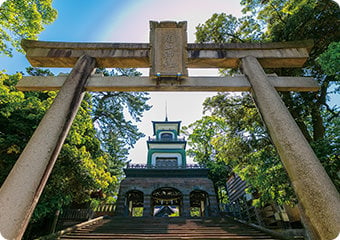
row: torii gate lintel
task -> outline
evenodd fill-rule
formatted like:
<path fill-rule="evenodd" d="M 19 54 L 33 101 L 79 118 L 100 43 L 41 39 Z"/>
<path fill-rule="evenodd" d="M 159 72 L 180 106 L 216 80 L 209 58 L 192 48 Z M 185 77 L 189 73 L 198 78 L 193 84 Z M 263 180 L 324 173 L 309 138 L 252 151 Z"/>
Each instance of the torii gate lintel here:
<path fill-rule="evenodd" d="M 97 67 L 114 68 L 148 68 L 152 67 L 151 57 L 153 53 L 154 44 L 142 43 L 88 43 L 66 42 L 36 41 L 23 39 L 21 43 L 26 52 L 26 56 L 33 67 L 67 67 L 72 68 L 80 56 L 86 54 L 96 59 Z M 240 59 L 249 55 L 256 57 L 264 68 L 295 68 L 302 67 L 308 58 L 308 54 L 314 43 L 313 40 L 305 40 L 301 41 L 266 43 L 225 43 L 221 44 L 213 43 L 186 43 L 186 46 L 181 49 L 182 56 L 187 68 L 238 68 L 240 63 Z"/>

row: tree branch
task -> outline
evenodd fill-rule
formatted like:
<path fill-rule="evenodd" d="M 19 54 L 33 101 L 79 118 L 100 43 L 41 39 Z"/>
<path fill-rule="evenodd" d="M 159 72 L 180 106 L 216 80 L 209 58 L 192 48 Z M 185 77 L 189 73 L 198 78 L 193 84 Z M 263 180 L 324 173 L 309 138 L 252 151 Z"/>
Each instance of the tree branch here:
<path fill-rule="evenodd" d="M 270 4 L 270 5 L 274 11 L 275 12 L 282 23 L 286 24 L 286 21 L 284 21 L 280 13 L 275 6 L 271 3 Z"/>

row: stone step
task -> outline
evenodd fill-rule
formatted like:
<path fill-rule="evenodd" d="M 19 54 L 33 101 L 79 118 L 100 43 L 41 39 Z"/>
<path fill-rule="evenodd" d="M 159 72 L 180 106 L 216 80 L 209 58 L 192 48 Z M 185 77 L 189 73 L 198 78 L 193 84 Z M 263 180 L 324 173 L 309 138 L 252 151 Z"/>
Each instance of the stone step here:
<path fill-rule="evenodd" d="M 83 239 L 91 240 L 106 239 L 118 240 L 123 239 L 136 239 L 134 240 L 140 239 L 144 239 L 151 240 L 149 239 L 158 240 L 170 239 L 173 240 L 184 240 L 182 239 L 188 240 L 192 239 L 199 240 L 218 240 L 222 239 L 229 240 L 240 240 L 244 239 L 249 240 L 275 240 L 275 238 L 266 237 L 266 238 L 243 237 L 235 237 L 215 236 L 203 236 L 205 235 L 199 236 L 182 237 L 180 236 L 173 237 L 165 236 L 164 237 L 158 236 L 152 236 L 154 237 L 147 236 L 141 237 L 131 236 L 115 236 L 117 235 L 102 237 L 95 237 L 91 235 L 89 236 L 81 236 L 77 237 L 73 236 L 67 237 L 57 238 L 62 240 Z"/>
<path fill-rule="evenodd" d="M 78 229 L 71 233 L 63 235 L 59 239 L 67 240 L 76 239 L 152 239 L 206 239 L 261 239 L 276 239 L 270 236 L 243 224 L 236 222 L 231 219 L 218 218 L 202 219 L 167 218 L 120 218 L 105 219 L 96 224 Z"/>
<path fill-rule="evenodd" d="M 238 230 L 238 231 L 227 229 L 217 229 L 203 228 L 205 229 L 198 228 L 178 229 L 175 228 L 171 229 L 164 229 L 144 228 L 122 228 L 118 229 L 102 228 L 98 229 L 90 228 L 83 228 L 85 229 L 80 229 L 75 232 L 87 232 L 108 233 L 123 233 L 127 232 L 132 233 L 140 233 L 147 232 L 162 233 L 166 232 L 167 233 L 178 233 L 193 232 L 197 232 L 201 233 L 208 232 L 222 233 L 226 232 L 233 233 L 239 233 L 246 232 L 249 234 L 260 234 L 261 232 L 252 229 Z"/>
<path fill-rule="evenodd" d="M 230 239 L 228 240 L 237 239 L 244 239 L 273 240 L 276 239 L 265 235 L 261 236 L 241 235 L 232 235 L 210 234 L 176 234 L 172 235 L 166 234 L 114 234 L 87 234 L 75 235 L 75 234 L 63 236 L 59 239 L 67 240 L 68 239 Z"/>
<path fill-rule="evenodd" d="M 120 229 L 112 230 L 108 229 L 107 231 L 99 230 L 101 231 L 94 231 L 97 233 L 127 233 L 125 232 L 132 233 L 137 233 L 135 234 L 142 233 L 160 233 L 158 234 L 165 233 L 208 233 L 212 232 L 222 234 L 226 232 L 226 230 L 220 229 L 216 230 L 204 229 L 206 230 L 198 229 L 193 229 L 181 230 L 183 229 L 178 230 L 174 229 L 165 231 L 161 231 L 156 229 L 136 229 L 138 230 L 132 229 L 126 229 L 118 230 Z M 257 235 L 261 235 L 261 233 L 257 231 L 246 231 L 248 235 L 249 234 Z M 76 230 L 77 233 L 91 232 L 91 230 L 87 229 Z M 228 231 L 229 233 L 233 233 L 234 232 Z"/>

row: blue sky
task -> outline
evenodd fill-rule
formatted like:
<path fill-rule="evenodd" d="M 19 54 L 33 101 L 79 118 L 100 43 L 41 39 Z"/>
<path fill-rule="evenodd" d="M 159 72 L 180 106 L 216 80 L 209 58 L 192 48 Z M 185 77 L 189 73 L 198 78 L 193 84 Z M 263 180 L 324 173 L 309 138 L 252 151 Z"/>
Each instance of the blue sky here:
<path fill-rule="evenodd" d="M 160 21 L 166 20 L 181 21 L 188 21 L 188 42 L 194 42 L 194 36 L 195 28 L 199 23 L 203 23 L 214 13 L 226 12 L 235 16 L 241 16 L 240 9 L 239 0 L 129 0 L 53 0 L 53 6 L 58 10 L 58 17 L 54 23 L 46 26 L 45 30 L 39 36 L 39 40 L 48 41 L 83 42 L 123 42 L 142 43 L 149 42 L 149 20 Z M 148 136 L 152 134 L 151 120 L 163 120 L 165 117 L 165 102 L 167 102 L 169 120 L 182 120 L 182 126 L 190 124 L 202 116 L 202 103 L 206 97 L 214 95 L 214 93 L 204 93 L 200 92 L 190 93 L 166 93 L 151 93 L 151 99 L 148 103 L 154 107 L 150 111 L 145 113 L 141 123 L 138 124 L 140 130 Z M 25 67 L 29 66 L 28 62 L 22 54 L 16 54 L 13 58 L 0 56 L 0 70 L 5 69 L 11 74 L 17 71 L 24 71 Z M 130 157 L 134 162 L 142 163 L 146 163 L 146 138 L 139 141 L 131 152 Z M 209 71 L 203 70 L 189 71 L 191 76 L 198 75 L 216 75 L 218 71 L 214 69 Z M 56 69 L 55 72 L 69 72 L 71 69 Z M 145 74 L 149 73 L 147 69 L 140 69 Z"/>

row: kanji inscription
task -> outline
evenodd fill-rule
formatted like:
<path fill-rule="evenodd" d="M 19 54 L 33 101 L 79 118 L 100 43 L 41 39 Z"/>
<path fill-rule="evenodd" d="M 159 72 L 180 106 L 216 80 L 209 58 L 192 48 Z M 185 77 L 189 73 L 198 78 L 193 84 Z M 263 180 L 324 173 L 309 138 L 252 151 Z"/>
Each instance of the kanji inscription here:
<path fill-rule="evenodd" d="M 150 77 L 159 77 L 164 78 L 173 77 L 182 78 L 183 76 L 187 76 L 187 72 L 185 64 L 185 60 L 187 59 L 186 52 L 186 22 L 177 23 L 173 22 L 151 22 L 151 64 Z"/>
<path fill-rule="evenodd" d="M 178 42 L 178 39 L 176 38 L 176 34 L 170 32 L 174 31 L 171 29 L 172 30 L 168 30 L 164 35 L 163 33 L 161 44 L 163 44 L 163 51 L 161 54 L 161 60 L 160 67 L 162 71 L 176 72 L 177 68 L 176 63 L 176 58 L 180 57 L 178 53 L 178 48 L 176 48 L 176 42 Z"/>

